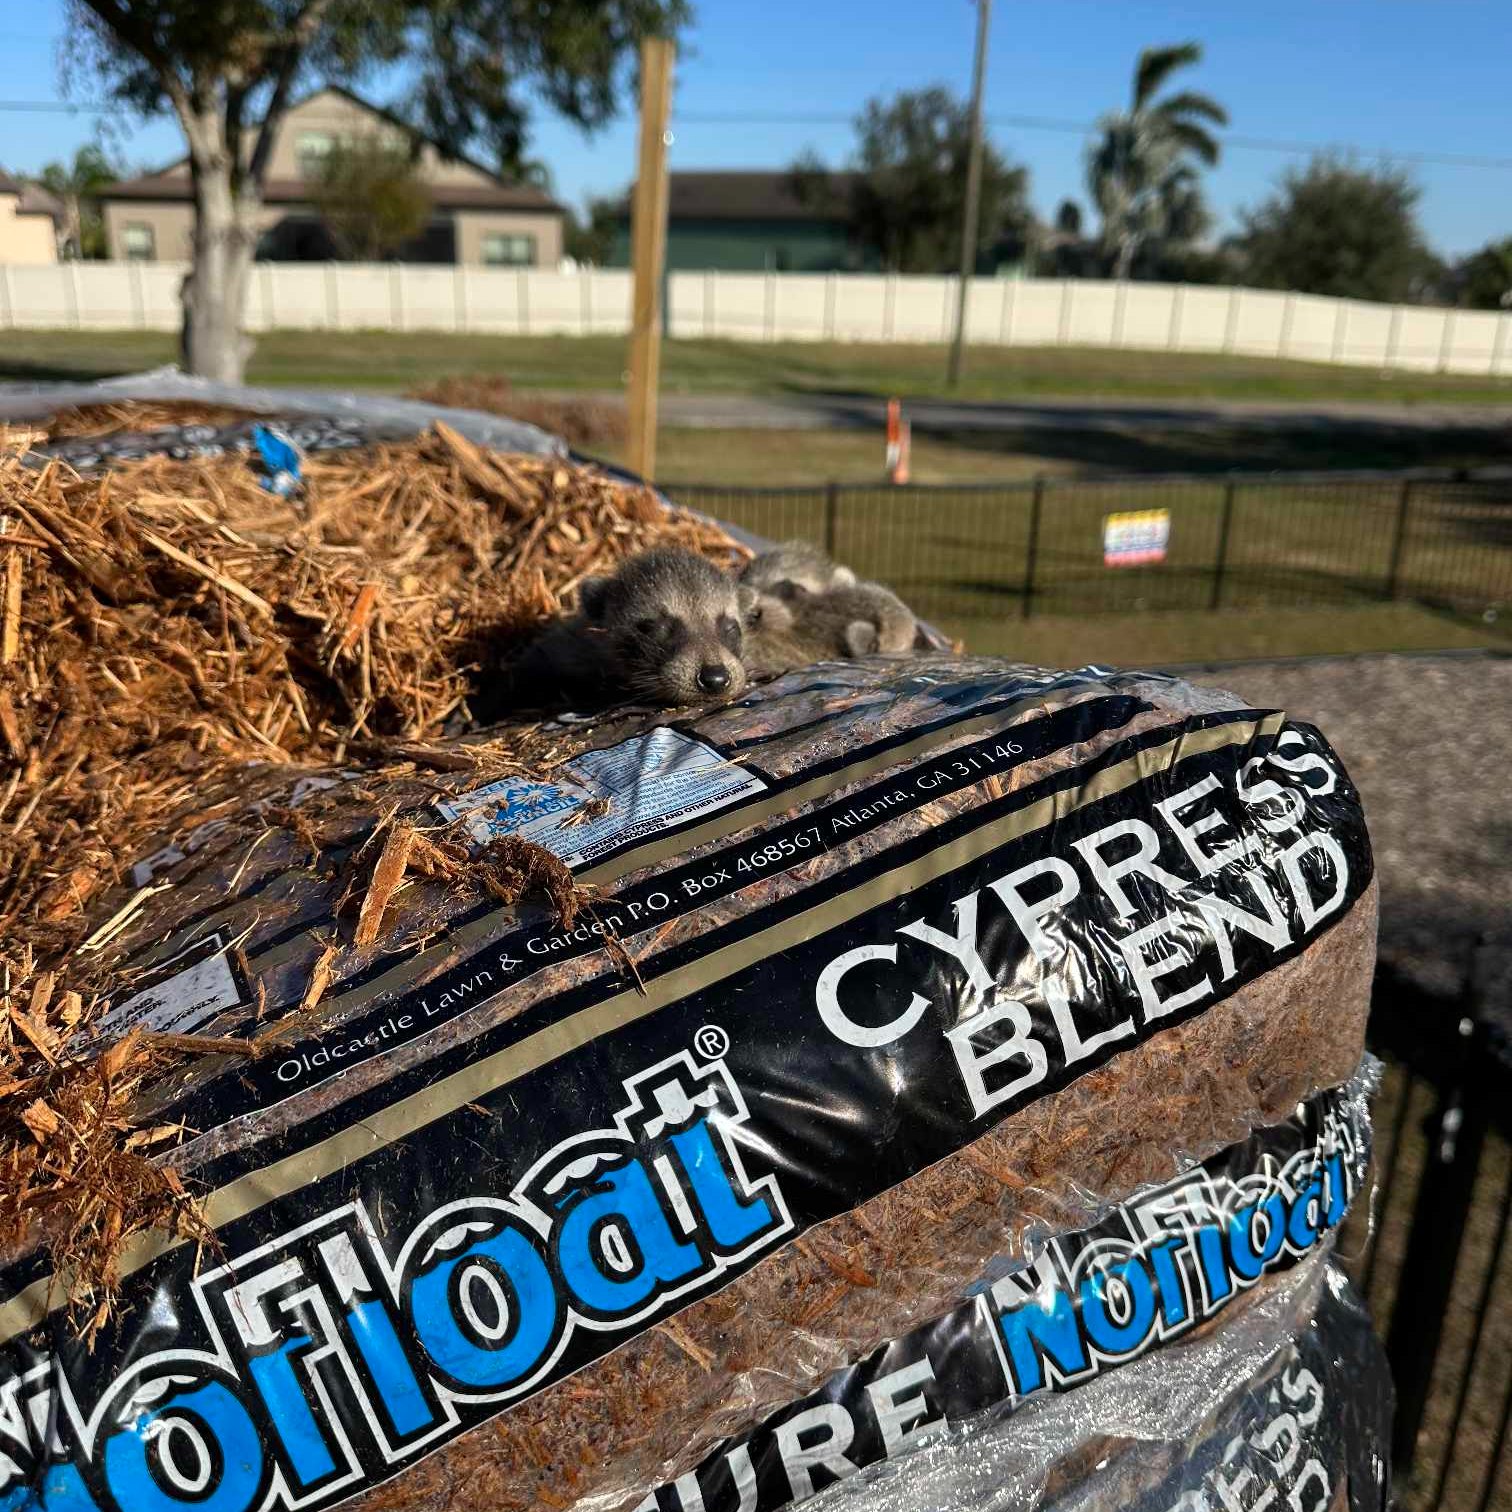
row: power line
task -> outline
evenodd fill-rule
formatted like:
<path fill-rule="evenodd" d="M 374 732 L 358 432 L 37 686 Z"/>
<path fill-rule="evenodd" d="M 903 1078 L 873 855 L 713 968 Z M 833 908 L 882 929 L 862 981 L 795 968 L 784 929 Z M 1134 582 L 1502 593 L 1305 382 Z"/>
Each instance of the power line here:
<path fill-rule="evenodd" d="M 102 104 L 94 105 L 60 101 L 12 101 L 0 100 L 0 111 L 75 114 L 126 115 L 134 113 L 118 106 Z"/>
<path fill-rule="evenodd" d="M 1347 153 L 1366 158 L 1427 165 L 1512 170 L 1512 156 L 1442 152 L 1345 143 L 1304 142 L 1229 134 L 1219 138 L 1224 148 L 1296 155 Z M 674 112 L 673 125 L 834 125 L 853 126 L 855 115 L 836 113 L 808 114 L 733 112 Z M 1090 135 L 1098 129 L 1096 122 L 1030 115 L 990 114 L 985 117 L 989 124 L 1017 129 Z M 134 111 L 110 104 L 87 104 L 63 101 L 0 100 L 0 112 L 112 115 L 136 115 Z"/>
<path fill-rule="evenodd" d="M 1224 148 L 1304 155 L 1333 152 L 1431 165 L 1486 168 L 1501 170 L 1512 169 L 1512 157 L 1402 149 L 1346 143 L 1313 143 L 1230 134 L 1219 137 Z M 770 125 L 852 125 L 856 117 L 837 113 L 804 115 L 762 113 L 687 112 L 674 116 L 674 124 Z M 1020 129 L 1050 131 L 1086 136 L 1098 131 L 1098 123 L 1050 117 L 991 113 L 985 119 L 992 125 Z"/>

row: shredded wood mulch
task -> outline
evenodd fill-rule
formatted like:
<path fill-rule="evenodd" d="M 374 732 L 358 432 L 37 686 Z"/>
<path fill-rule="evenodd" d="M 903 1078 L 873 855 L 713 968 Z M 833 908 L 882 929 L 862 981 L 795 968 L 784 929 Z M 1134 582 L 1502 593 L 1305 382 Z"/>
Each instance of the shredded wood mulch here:
<path fill-rule="evenodd" d="M 668 511 L 652 493 L 557 459 L 488 453 L 441 425 L 413 443 L 308 457 L 302 497 L 288 502 L 262 489 L 247 459 L 147 460 L 86 480 L 61 463 L 23 463 L 20 444 L 0 451 L 0 1170 L 0 1253 L 41 1242 L 74 1296 L 102 1319 L 112 1300 L 114 1259 L 133 1232 L 156 1226 L 205 1240 L 192 1200 L 166 1159 L 180 1130 L 138 1127 L 132 1108 L 148 1076 L 205 1051 L 259 1055 L 263 1042 L 135 1032 L 102 1049 L 88 1027 L 108 1007 L 87 959 L 133 904 L 117 905 L 127 873 L 154 836 L 208 820 L 202 795 L 254 762 L 341 764 L 380 776 L 426 768 L 476 771 L 480 780 L 547 769 L 573 751 L 527 726 L 460 744 L 438 738 L 468 719 L 468 697 L 493 664 L 592 574 L 653 543 L 681 545 L 731 564 L 742 550 L 712 524 Z M 381 938 L 388 901 L 407 875 L 464 883 L 506 903 L 541 894 L 569 924 L 583 898 L 555 857 L 517 840 L 475 854 L 462 840 L 410 828 L 374 800 L 376 824 L 346 878 L 350 938 L 330 944 L 326 980 L 341 949 Z M 134 406 L 63 416 L 50 433 L 186 422 L 184 409 Z"/>
<path fill-rule="evenodd" d="M 51 440 L 58 440 L 100 436 L 124 430 L 136 432 L 191 425 L 221 427 L 256 418 L 254 412 L 230 406 L 208 404 L 199 400 L 132 400 L 123 402 L 82 405 L 62 410 L 38 424 Z"/>

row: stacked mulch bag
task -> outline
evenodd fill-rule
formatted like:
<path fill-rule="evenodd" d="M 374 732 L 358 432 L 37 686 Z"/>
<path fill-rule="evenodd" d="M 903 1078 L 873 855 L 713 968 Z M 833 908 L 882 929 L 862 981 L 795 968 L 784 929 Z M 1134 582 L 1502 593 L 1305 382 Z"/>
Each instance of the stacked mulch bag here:
<path fill-rule="evenodd" d="M 91 477 L 35 455 L 0 466 L 9 544 L 0 691 L 5 1030 L 0 1143 L 11 1181 L 0 1207 L 0 1450 L 14 1503 L 106 1509 L 486 1506 L 751 1512 L 816 1496 L 913 1506 L 1170 1506 L 1229 1482 L 1301 1507 L 1383 1507 L 1386 1379 L 1367 1326 L 1330 1260 L 1333 1233 L 1362 1188 L 1370 1138 L 1361 1058 L 1376 921 L 1371 861 L 1356 790 L 1317 730 L 1166 677 L 1092 669 L 1063 673 L 944 653 L 819 665 L 755 687 L 729 706 L 464 730 L 470 672 L 603 564 L 666 538 L 734 563 L 744 548 L 718 527 L 559 457 L 492 454 L 443 424 L 419 439 L 307 459 L 300 498 L 266 493 L 242 455 L 140 461 Z"/>

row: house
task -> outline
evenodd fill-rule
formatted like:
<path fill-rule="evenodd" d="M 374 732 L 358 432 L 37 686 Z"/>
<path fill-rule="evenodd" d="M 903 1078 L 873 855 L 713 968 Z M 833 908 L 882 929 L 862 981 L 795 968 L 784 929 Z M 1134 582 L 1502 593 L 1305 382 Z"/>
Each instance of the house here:
<path fill-rule="evenodd" d="M 292 106 L 282 122 L 270 156 L 259 223 L 258 258 L 283 261 L 328 260 L 338 256 L 333 240 L 310 201 L 308 182 L 336 143 L 376 135 L 409 141 L 416 153 L 417 170 L 431 192 L 432 218 L 422 234 L 398 253 L 399 260 L 430 263 L 555 268 L 562 257 L 564 211 L 543 189 L 507 179 L 468 159 L 450 157 L 399 119 L 342 88 L 329 85 Z M 193 217 L 189 163 L 186 157 L 158 172 L 109 185 L 100 195 L 109 257 L 115 260 L 182 260 L 190 258 Z"/>
<path fill-rule="evenodd" d="M 832 172 L 825 195 L 803 196 L 793 173 L 785 170 L 677 171 L 669 174 L 666 266 L 670 271 L 709 270 L 824 272 L 873 266 L 876 260 L 864 256 L 854 239 L 847 207 L 853 174 Z M 630 265 L 630 196 L 619 207 L 611 266 Z"/>
<path fill-rule="evenodd" d="M 24 183 L 0 171 L 0 263 L 55 263 L 58 259 L 58 235 L 64 208 L 56 197 L 38 185 Z"/>

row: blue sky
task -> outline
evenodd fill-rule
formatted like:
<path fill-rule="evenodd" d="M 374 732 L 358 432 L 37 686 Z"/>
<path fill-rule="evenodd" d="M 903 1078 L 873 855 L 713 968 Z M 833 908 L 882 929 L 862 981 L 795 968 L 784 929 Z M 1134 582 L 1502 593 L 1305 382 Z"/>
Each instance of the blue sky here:
<path fill-rule="evenodd" d="M 1398 152 L 1512 157 L 1512 7 L 1503 0 L 1329 0 L 1251 5 L 1145 0 L 996 0 L 987 81 L 987 113 L 1084 121 L 1125 99 L 1134 58 L 1142 46 L 1197 38 L 1208 54 L 1187 79 L 1227 104 L 1237 136 Z M 677 71 L 672 167 L 783 167 L 807 147 L 840 164 L 854 140 L 847 122 L 869 97 L 941 82 L 966 91 L 975 15 L 967 0 L 697 0 L 698 15 Z M 1512 169 L 1415 163 L 1428 236 L 1442 252 L 1460 253 L 1512 231 Z M 531 151 L 550 165 L 563 200 L 621 190 L 633 175 L 634 129 L 629 115 L 591 138 L 542 111 L 537 120 Z M 0 44 L 8 63 L 0 100 L 60 100 L 59 53 L 65 42 L 65 0 L 3 7 Z M 996 123 L 990 130 L 997 146 L 1031 168 L 1033 202 L 1047 216 L 1066 195 L 1083 197 L 1079 135 Z M 28 173 L 91 137 L 90 118 L 0 110 L 0 167 Z M 1256 202 L 1295 155 L 1233 146 L 1208 180 L 1210 198 L 1227 228 L 1237 207 Z M 146 166 L 169 160 L 181 150 L 171 122 L 132 128 L 122 145 L 130 162 Z M 403 75 L 369 80 L 366 92 L 383 104 L 403 97 Z M 761 122 L 717 122 L 714 115 L 760 116 Z"/>

